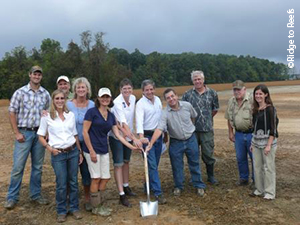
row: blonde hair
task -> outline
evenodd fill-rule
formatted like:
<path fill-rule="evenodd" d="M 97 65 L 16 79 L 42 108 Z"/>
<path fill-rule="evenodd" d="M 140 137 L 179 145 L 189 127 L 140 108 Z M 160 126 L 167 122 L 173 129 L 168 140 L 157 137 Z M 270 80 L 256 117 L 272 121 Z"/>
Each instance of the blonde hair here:
<path fill-rule="evenodd" d="M 65 98 L 65 102 L 63 107 L 63 111 L 67 113 L 69 112 L 69 111 L 66 105 L 66 101 L 67 99 L 65 94 L 62 90 L 58 90 L 58 89 L 54 91 L 51 96 L 50 112 L 50 116 L 52 120 L 53 118 L 53 120 L 57 117 L 56 108 L 54 104 L 54 98 L 59 94 L 63 94 L 64 98 Z"/>
<path fill-rule="evenodd" d="M 81 83 L 85 84 L 87 88 L 87 92 L 86 99 L 90 99 L 91 95 L 92 95 L 91 90 L 91 86 L 88 80 L 84 77 L 79 77 L 81 78 L 78 78 L 74 81 L 72 86 L 72 90 L 74 94 L 73 100 L 74 99 L 78 98 L 77 97 L 76 90 L 76 86 Z"/>

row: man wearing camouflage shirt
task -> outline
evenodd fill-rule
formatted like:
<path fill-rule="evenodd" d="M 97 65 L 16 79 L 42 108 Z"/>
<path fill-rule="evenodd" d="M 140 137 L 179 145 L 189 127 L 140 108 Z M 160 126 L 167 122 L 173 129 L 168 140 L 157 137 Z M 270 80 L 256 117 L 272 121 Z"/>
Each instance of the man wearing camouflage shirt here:
<path fill-rule="evenodd" d="M 213 184 L 218 184 L 218 181 L 214 177 L 214 166 L 215 162 L 214 153 L 214 140 L 213 121 L 213 117 L 217 114 L 219 107 L 218 95 L 215 90 L 211 89 L 204 84 L 204 73 L 201 71 L 193 71 L 191 74 L 191 79 L 194 85 L 194 87 L 186 92 L 182 97 L 182 100 L 190 102 L 196 111 L 198 115 L 195 120 L 196 132 L 198 142 L 201 148 L 201 154 L 203 162 L 206 164 L 206 168 L 208 180 L 209 183 Z"/>

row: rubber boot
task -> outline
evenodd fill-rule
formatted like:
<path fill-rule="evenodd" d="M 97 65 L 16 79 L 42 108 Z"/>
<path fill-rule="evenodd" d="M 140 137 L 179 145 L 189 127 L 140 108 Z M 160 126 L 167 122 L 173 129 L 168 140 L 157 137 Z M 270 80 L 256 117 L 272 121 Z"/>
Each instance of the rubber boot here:
<path fill-rule="evenodd" d="M 94 193 L 90 193 L 90 199 L 92 207 L 93 207 L 92 212 L 92 213 L 96 215 L 107 216 L 111 215 L 111 214 L 110 210 L 102 205 L 101 194 L 102 196 L 103 192 L 99 192 L 101 191 Z"/>
<path fill-rule="evenodd" d="M 91 191 L 90 196 L 90 202 L 92 206 L 92 213 L 95 214 L 99 214 L 97 213 L 98 209 L 98 206 L 100 206 L 101 200 L 101 196 L 100 191 L 98 192 L 92 193 Z"/>
<path fill-rule="evenodd" d="M 206 167 L 208 180 L 207 178 L 207 181 L 212 185 L 218 185 L 219 183 L 214 177 L 214 164 L 208 165 L 207 163 Z"/>

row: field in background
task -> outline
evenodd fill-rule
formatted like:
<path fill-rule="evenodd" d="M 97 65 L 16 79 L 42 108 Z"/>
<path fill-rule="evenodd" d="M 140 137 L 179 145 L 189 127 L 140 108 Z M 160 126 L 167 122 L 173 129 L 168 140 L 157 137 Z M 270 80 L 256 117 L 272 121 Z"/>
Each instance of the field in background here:
<path fill-rule="evenodd" d="M 296 85 L 300 85 L 300 80 L 294 80 L 290 81 L 282 81 L 262 82 L 253 82 L 245 83 L 245 86 L 248 88 L 253 88 L 259 84 L 263 83 L 269 87 L 274 86 L 285 86 Z M 231 90 L 232 88 L 232 83 L 225 83 L 223 84 L 208 84 L 209 87 L 217 91 Z M 194 86 L 173 86 L 175 87 L 170 87 L 172 88 L 176 91 L 178 96 L 182 96 L 186 91 L 193 87 Z M 156 90 L 155 94 L 160 97 L 163 97 L 163 93 L 166 88 L 167 87 L 158 87 L 160 88 L 156 88 Z M 138 100 L 142 95 L 142 93 L 141 89 L 134 89 L 134 93 Z"/>
<path fill-rule="evenodd" d="M 80 205 L 84 219 L 76 221 L 68 215 L 68 220 L 65 224 L 77 225 L 82 224 L 102 224 L 121 225 L 130 224 L 151 225 L 155 224 L 164 225 L 180 225 L 184 224 L 193 225 L 215 224 L 220 225 L 227 224 L 234 225 L 249 224 L 300 225 L 300 194 L 299 190 L 300 182 L 299 176 L 300 172 L 299 156 L 300 152 L 300 141 L 299 137 L 300 131 L 300 81 L 286 81 L 266 83 L 270 88 L 272 99 L 278 111 L 279 123 L 279 131 L 278 148 L 276 154 L 277 185 L 276 189 L 277 195 L 275 201 L 266 201 L 261 198 L 252 198 L 248 196 L 251 191 L 248 187 L 237 186 L 238 175 L 235 151 L 233 143 L 228 140 L 227 122 L 223 117 L 228 100 L 232 95 L 231 84 L 208 85 L 219 91 L 220 110 L 214 118 L 215 144 L 215 155 L 217 160 L 215 168 L 216 176 L 220 183 L 219 187 L 207 185 L 205 198 L 196 197 L 195 190 L 189 183 L 190 175 L 185 159 L 185 185 L 183 195 L 176 198 L 172 193 L 174 185 L 168 151 L 161 156 L 159 170 L 163 191 L 168 201 L 167 205 L 159 205 L 159 217 L 151 219 L 143 219 L 140 215 L 139 202 L 147 199 L 143 191 L 144 175 L 144 166 L 143 159 L 139 153 L 133 151 L 130 165 L 130 186 L 139 196 L 130 199 L 133 207 L 127 208 L 120 205 L 114 178 L 112 160 L 110 166 L 111 180 L 108 184 L 104 203 L 114 210 L 111 217 L 98 217 L 84 211 L 84 200 L 80 174 Z M 42 177 L 43 193 L 51 202 L 50 206 L 37 206 L 29 201 L 29 184 L 31 165 L 29 157 L 24 174 L 19 203 L 14 210 L 8 211 L 3 207 L 6 198 L 12 165 L 14 138 L 9 122 L 7 106 L 9 100 L 1 100 L 0 117 L 0 224 L 18 224 L 27 225 L 40 224 L 51 225 L 56 224 L 55 199 L 55 177 L 51 163 L 51 158 L 49 152 L 46 153 Z M 179 96 L 192 86 L 177 87 Z M 202 174 L 205 184 L 207 179 L 205 168 L 202 162 Z M 246 83 L 248 90 L 258 83 Z M 158 95 L 163 92 L 164 88 L 157 88 Z"/>

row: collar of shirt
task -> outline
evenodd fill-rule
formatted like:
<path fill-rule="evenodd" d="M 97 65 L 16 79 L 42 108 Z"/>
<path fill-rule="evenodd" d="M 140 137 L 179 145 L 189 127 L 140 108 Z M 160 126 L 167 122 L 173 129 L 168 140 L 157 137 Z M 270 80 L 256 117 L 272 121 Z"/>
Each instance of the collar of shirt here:
<path fill-rule="evenodd" d="M 175 110 L 170 107 L 168 103 L 166 109 L 167 107 L 167 111 L 170 111 L 168 112 L 173 111 L 179 111 L 181 108 L 182 107 L 180 101 L 178 101 L 178 109 Z"/>
<path fill-rule="evenodd" d="M 195 91 L 197 93 L 201 95 L 209 91 L 209 86 L 208 88 L 205 84 L 204 86 L 205 90 L 203 93 L 201 93 L 194 88 L 196 87 L 193 87 L 193 91 Z"/>
<path fill-rule="evenodd" d="M 153 102 L 145 96 L 143 94 L 142 99 L 144 99 L 144 101 L 146 101 L 150 103 L 151 104 L 155 104 L 156 100 L 156 96 L 154 96 L 154 102 Z"/>
<path fill-rule="evenodd" d="M 26 87 L 26 91 L 29 92 L 31 90 L 35 92 L 31 87 L 29 82 Z M 45 89 L 41 86 L 40 85 L 37 91 L 42 93 L 42 91 L 43 93 Z"/>
<path fill-rule="evenodd" d="M 244 101 L 249 101 L 251 97 L 249 93 L 247 92 L 246 91 L 244 98 L 243 97 L 242 103 L 246 102 Z M 236 98 L 234 96 L 234 100 L 237 104 L 238 103 Z"/>

